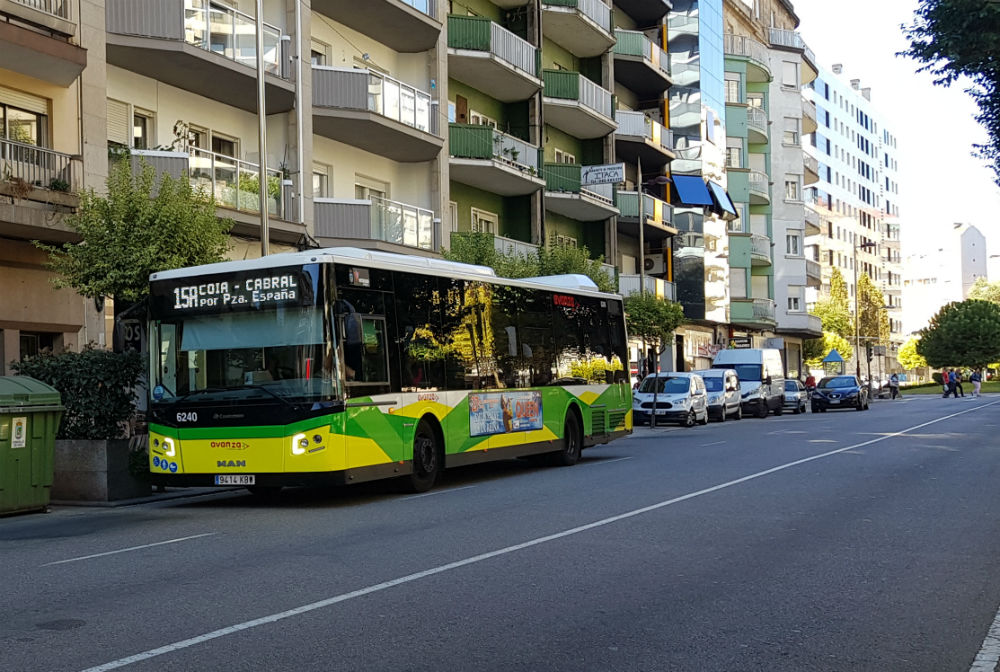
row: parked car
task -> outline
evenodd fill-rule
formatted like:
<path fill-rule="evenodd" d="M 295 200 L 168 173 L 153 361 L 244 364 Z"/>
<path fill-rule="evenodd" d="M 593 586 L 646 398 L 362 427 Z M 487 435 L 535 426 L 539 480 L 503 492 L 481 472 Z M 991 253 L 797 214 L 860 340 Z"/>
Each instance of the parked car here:
<path fill-rule="evenodd" d="M 733 369 L 706 369 L 693 372 L 701 376 L 705 384 L 708 396 L 708 407 L 709 417 L 721 422 L 729 418 L 742 419 L 742 411 L 740 384 L 737 372 Z"/>
<path fill-rule="evenodd" d="M 803 384 L 797 380 L 790 379 L 786 379 L 785 384 L 784 407 L 796 414 L 805 413 L 809 402 L 809 393 Z"/>
<path fill-rule="evenodd" d="M 810 400 L 812 412 L 825 412 L 829 409 L 853 408 L 860 411 L 869 409 L 869 403 L 867 387 L 860 380 L 857 376 L 849 375 L 824 377 L 819 383 Z"/>
<path fill-rule="evenodd" d="M 657 423 L 663 421 L 676 422 L 689 428 L 697 422 L 704 425 L 708 423 L 707 391 L 703 380 L 700 375 L 688 372 L 663 372 L 647 376 L 633 393 L 633 423 L 638 424 L 648 424 L 653 410 L 654 389 L 656 398 L 656 412 Z"/>
<path fill-rule="evenodd" d="M 764 419 L 771 412 L 781 416 L 784 406 L 784 369 L 780 351 L 776 349 L 727 349 L 719 352 L 713 360 L 712 369 L 736 369 L 740 381 L 741 395 L 744 414 L 750 413 Z"/>

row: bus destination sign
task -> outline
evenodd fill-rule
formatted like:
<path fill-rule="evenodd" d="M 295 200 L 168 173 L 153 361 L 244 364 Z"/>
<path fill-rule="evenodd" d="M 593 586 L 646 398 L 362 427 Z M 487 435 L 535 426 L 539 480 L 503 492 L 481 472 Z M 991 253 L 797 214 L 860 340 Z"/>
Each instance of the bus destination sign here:
<path fill-rule="evenodd" d="M 266 309 L 289 305 L 301 306 L 313 304 L 316 296 L 318 267 L 310 265 L 305 267 L 290 267 L 263 269 L 251 271 L 154 281 L 151 286 L 151 308 L 153 313 L 161 317 L 171 314 L 208 314 L 219 312 Z"/>

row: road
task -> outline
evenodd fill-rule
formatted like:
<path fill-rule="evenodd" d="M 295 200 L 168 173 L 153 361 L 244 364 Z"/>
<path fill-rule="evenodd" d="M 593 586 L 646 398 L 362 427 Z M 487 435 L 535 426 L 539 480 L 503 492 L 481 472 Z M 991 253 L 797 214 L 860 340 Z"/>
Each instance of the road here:
<path fill-rule="evenodd" d="M 1000 650 L 1000 488 L 1000 398 L 912 398 L 874 403 L 871 410 L 749 419 L 686 429 L 640 429 L 630 438 L 586 451 L 579 466 L 549 469 L 511 461 L 456 471 L 425 496 L 400 495 L 386 482 L 332 491 L 294 490 L 268 503 L 238 491 L 110 509 L 56 507 L 52 513 L 0 519 L 0 668 L 6 672 L 105 670 L 496 671 L 933 671 L 993 670 Z"/>

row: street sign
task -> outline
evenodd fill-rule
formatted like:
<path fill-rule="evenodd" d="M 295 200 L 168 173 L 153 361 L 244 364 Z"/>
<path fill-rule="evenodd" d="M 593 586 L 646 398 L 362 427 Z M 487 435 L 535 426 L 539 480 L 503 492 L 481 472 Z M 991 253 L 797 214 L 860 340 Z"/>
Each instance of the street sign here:
<path fill-rule="evenodd" d="M 615 164 L 584 166 L 581 169 L 581 186 L 587 186 L 601 184 L 619 184 L 625 182 L 625 173 L 624 162 Z"/>

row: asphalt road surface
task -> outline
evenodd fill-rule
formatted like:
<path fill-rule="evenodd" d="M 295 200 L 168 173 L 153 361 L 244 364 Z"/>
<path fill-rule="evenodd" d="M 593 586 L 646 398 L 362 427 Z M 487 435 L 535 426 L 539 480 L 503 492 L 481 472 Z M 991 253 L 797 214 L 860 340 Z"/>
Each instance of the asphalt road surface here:
<path fill-rule="evenodd" d="M 496 671 L 947 671 L 994 670 L 1000 651 L 1000 398 L 910 398 L 874 403 L 870 412 L 847 411 L 754 419 L 690 428 L 638 429 L 632 437 L 587 451 L 573 468 L 548 468 L 512 461 L 449 472 L 437 489 L 420 496 L 401 495 L 387 482 L 332 491 L 291 490 L 268 502 L 238 491 L 110 509 L 55 507 L 52 513 L 0 518 L 0 669 L 4 672 L 107 670 Z"/>

